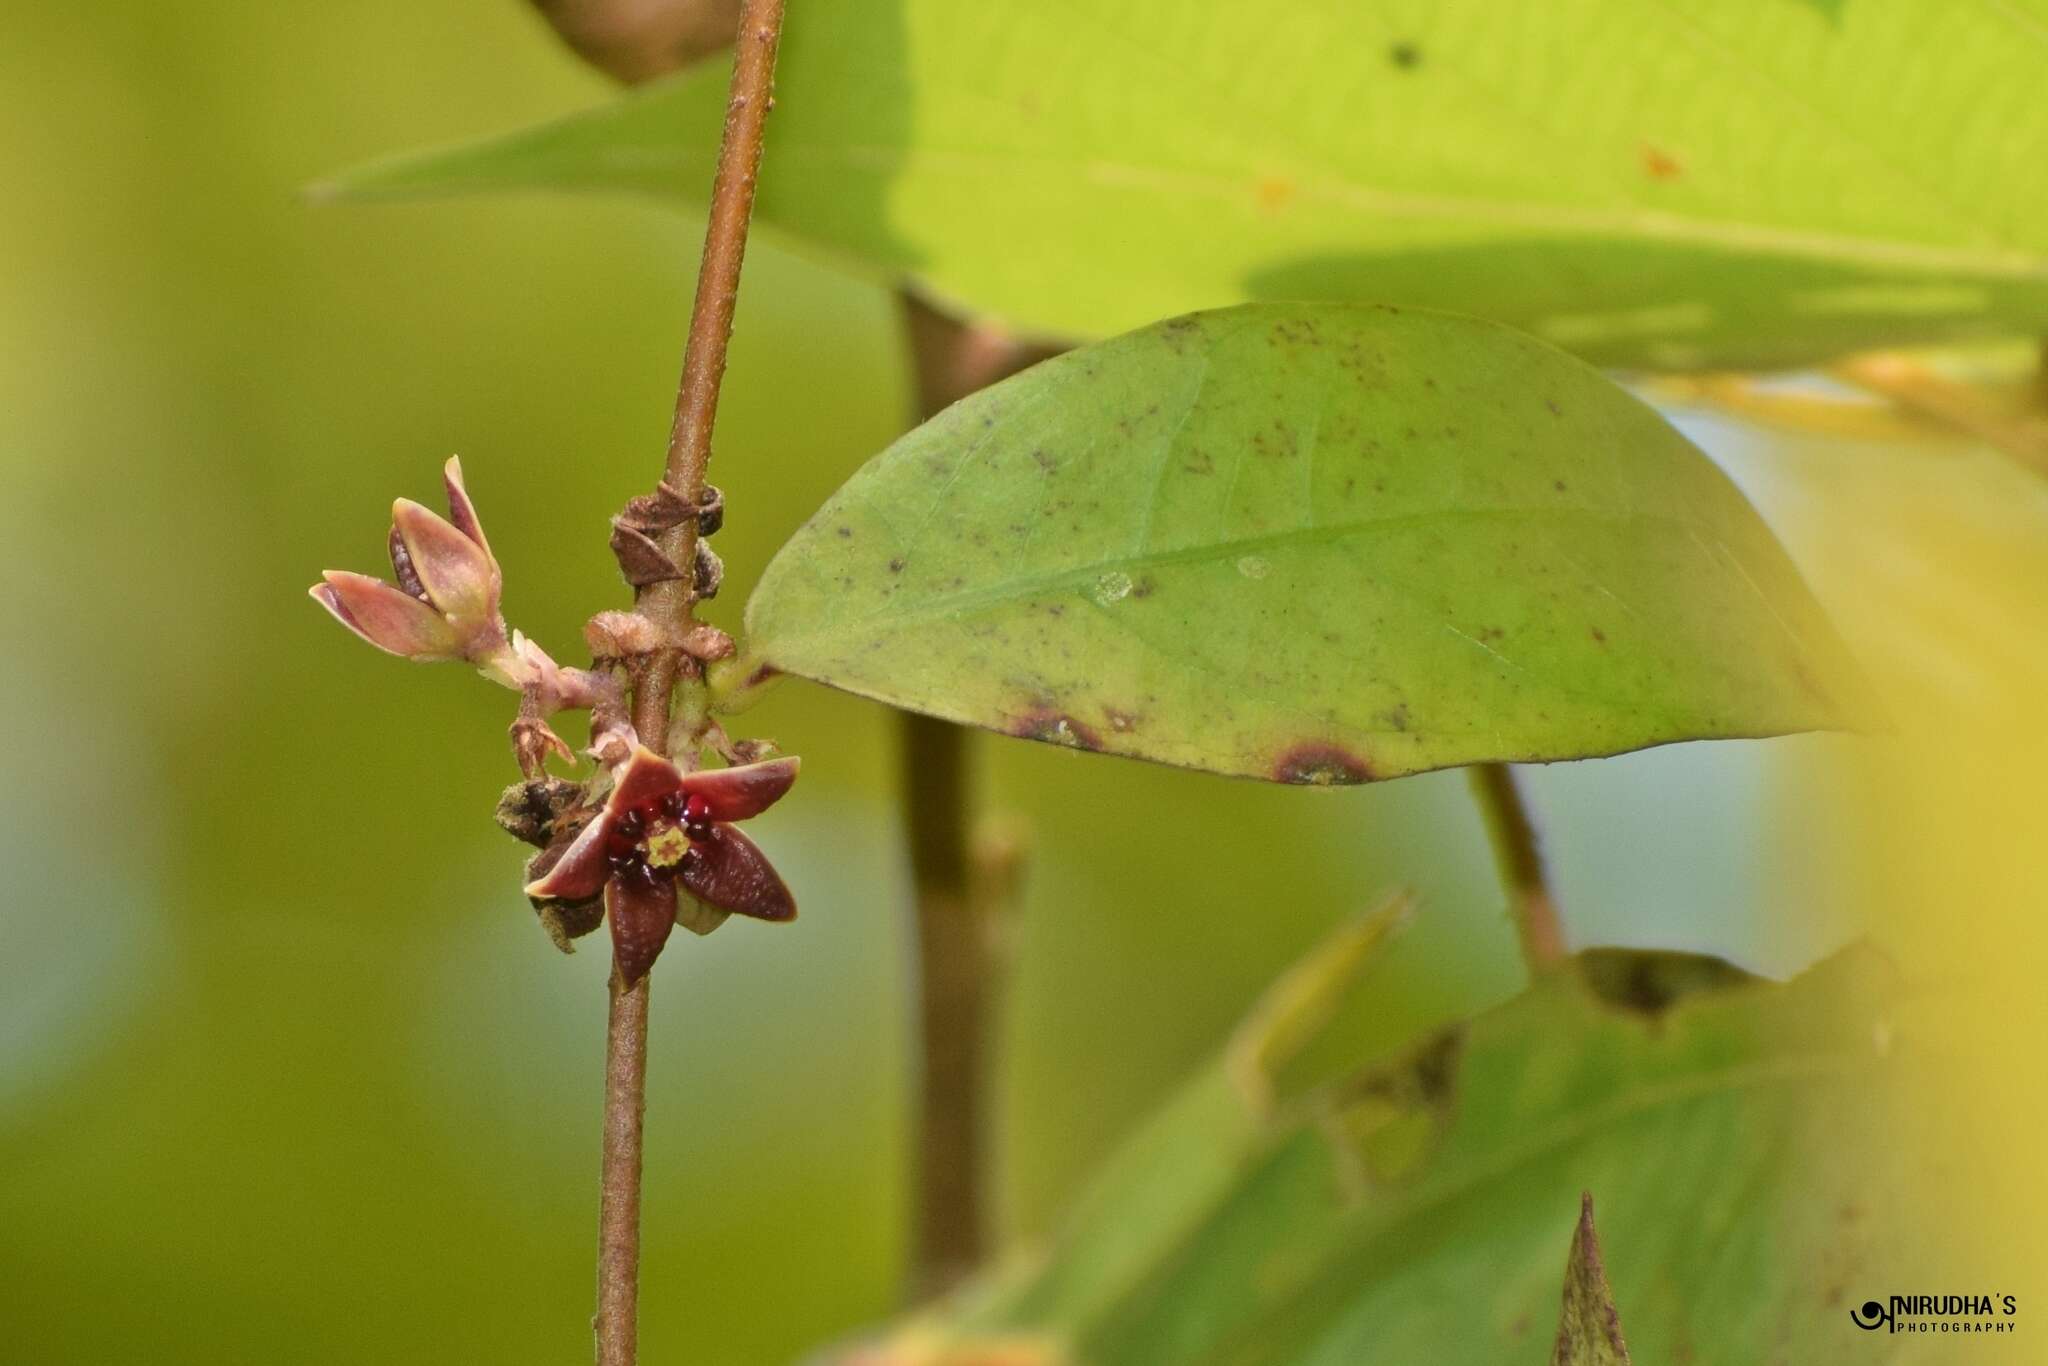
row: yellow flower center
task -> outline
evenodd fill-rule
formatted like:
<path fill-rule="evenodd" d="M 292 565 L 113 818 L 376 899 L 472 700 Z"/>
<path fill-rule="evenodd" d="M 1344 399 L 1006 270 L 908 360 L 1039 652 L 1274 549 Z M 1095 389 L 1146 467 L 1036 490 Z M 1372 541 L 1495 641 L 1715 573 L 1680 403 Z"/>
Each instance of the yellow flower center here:
<path fill-rule="evenodd" d="M 650 868 L 672 868 L 680 863 L 690 848 L 690 842 L 680 826 L 663 823 L 649 834 L 645 842 L 646 862 Z"/>

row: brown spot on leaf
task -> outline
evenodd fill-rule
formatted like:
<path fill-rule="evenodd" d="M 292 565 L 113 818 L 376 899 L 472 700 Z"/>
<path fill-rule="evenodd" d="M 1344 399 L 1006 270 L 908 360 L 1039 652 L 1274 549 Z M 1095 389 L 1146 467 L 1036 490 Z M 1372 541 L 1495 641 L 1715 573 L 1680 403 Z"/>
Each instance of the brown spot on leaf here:
<path fill-rule="evenodd" d="M 1100 735 L 1093 727 L 1046 705 L 1012 718 L 1007 727 L 1008 733 L 1019 738 L 1099 752 L 1103 747 Z"/>
<path fill-rule="evenodd" d="M 1324 741 L 1304 741 L 1288 749 L 1280 755 L 1273 768 L 1273 780 L 1287 784 L 1324 786 L 1361 784 L 1372 780 L 1373 774 L 1367 759 L 1338 745 Z"/>
<path fill-rule="evenodd" d="M 1684 168 L 1677 158 L 1667 151 L 1645 141 L 1640 148 L 1640 158 L 1644 173 L 1653 180 L 1664 181 L 1674 180 L 1683 176 Z"/>
<path fill-rule="evenodd" d="M 1112 707 L 1105 709 L 1105 717 L 1112 731 L 1119 733 L 1128 733 L 1135 729 L 1138 723 L 1138 716 L 1130 712 Z"/>
<path fill-rule="evenodd" d="M 1597 626 L 1589 627 L 1592 639 L 1597 643 L 1604 645 L 1608 639 L 1603 630 Z"/>
<path fill-rule="evenodd" d="M 1401 41 L 1392 44 L 1388 50 L 1388 59 L 1393 66 L 1404 71 L 1417 69 L 1422 61 L 1422 51 L 1416 43 L 1409 41 Z"/>
<path fill-rule="evenodd" d="M 888 563 L 889 572 L 893 574 L 901 574 L 907 562 L 903 556 L 895 556 Z"/>
<path fill-rule="evenodd" d="M 1286 206 L 1295 196 L 1295 184 L 1290 178 L 1278 175 L 1265 175 L 1256 182 L 1255 193 L 1257 201 L 1262 210 L 1276 211 Z"/>

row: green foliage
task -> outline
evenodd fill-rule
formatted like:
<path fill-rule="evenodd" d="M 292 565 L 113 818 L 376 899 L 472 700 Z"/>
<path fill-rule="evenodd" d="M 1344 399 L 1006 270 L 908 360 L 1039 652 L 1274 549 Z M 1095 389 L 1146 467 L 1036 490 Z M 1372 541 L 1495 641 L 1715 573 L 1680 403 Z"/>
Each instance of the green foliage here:
<path fill-rule="evenodd" d="M 1578 758 L 1682 739 L 1776 734 L 1845 723 L 1839 645 L 1784 554 L 1733 485 L 1653 412 L 1580 362 L 1496 325 L 1441 315 L 1348 305 L 1249 305 L 1171 321 L 1055 359 L 960 403 L 902 439 L 856 474 L 768 566 L 747 609 L 749 661 L 923 712 L 1053 743 L 1286 782 L 1346 784 L 1474 761 Z"/>
<path fill-rule="evenodd" d="M 1554 0 L 1537 8 L 1458 0 L 1423 6 L 1317 0 L 1277 7 L 1162 0 L 1104 7 L 815 0 L 788 33 L 758 210 L 771 226 L 872 270 L 910 276 L 971 312 L 1059 335 L 1105 335 L 1196 306 L 1253 298 L 1362 299 L 1451 309 L 1507 321 L 1603 364 L 1669 369 L 1794 365 L 1860 347 L 2048 330 L 2048 182 L 2038 174 L 2048 117 L 2039 95 L 2048 0 L 1960 6 L 1935 0 L 1864 0 L 1841 6 L 1780 0 L 1644 5 L 1631 0 Z M 534 187 L 704 196 L 727 73 L 715 63 L 582 116 L 467 147 L 392 161 L 345 176 L 336 188 L 363 196 Z"/>
<path fill-rule="evenodd" d="M 1015 1360 L 1152 1366 L 1325 1366 L 1368 1361 L 1483 1366 L 1538 1358 L 1559 1312 L 1559 1237 L 1588 1188 L 1600 1192 L 1615 1275 L 1609 1292 L 1575 1245 L 1567 1319 L 1624 1302 L 1640 1359 L 1733 1365 L 1835 1359 L 1850 1328 L 1835 1307 L 1847 1285 L 1881 1275 L 1892 1232 L 1867 1209 L 1864 1189 L 1888 1189 L 1897 1152 L 1882 1120 L 1902 1054 L 1888 1045 L 1893 974 L 1868 951 L 1850 950 L 1786 986 L 1748 978 L 1716 963 L 1709 972 L 1669 973 L 1676 956 L 1612 955 L 1596 975 L 1576 960 L 1506 1004 L 1386 1056 L 1318 1078 L 1293 1078 L 1262 1040 L 1275 1027 L 1292 1034 L 1302 994 L 1283 989 L 1282 1022 L 1265 1009 L 1104 1167 L 1048 1249 L 903 1327 L 875 1361 L 976 1361 L 975 1345 L 1006 1344 Z M 1356 943 L 1384 934 L 1384 916 L 1349 928 L 1306 965 L 1322 993 L 1356 993 Z M 1637 976 L 1686 994 L 1618 1002 L 1594 984 Z"/>

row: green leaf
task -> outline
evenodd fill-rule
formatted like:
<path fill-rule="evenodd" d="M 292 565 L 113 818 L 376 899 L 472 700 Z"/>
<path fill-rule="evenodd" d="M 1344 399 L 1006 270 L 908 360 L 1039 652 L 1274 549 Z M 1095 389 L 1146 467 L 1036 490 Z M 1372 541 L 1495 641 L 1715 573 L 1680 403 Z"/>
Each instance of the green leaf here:
<path fill-rule="evenodd" d="M 1271 1055 L 1246 1033 L 1135 1134 L 1089 1186 L 1052 1242 L 890 1334 L 862 1362 L 926 1366 L 995 1359 L 1083 1366 L 1330 1366 L 1379 1361 L 1474 1366 L 1539 1359 L 1558 1314 L 1558 1235 L 1589 1187 L 1601 1195 L 1615 1278 L 1611 1293 L 1575 1276 L 1589 1312 L 1618 1297 L 1640 1360 L 1727 1366 L 1840 1359 L 1846 1343 L 1889 1359 L 1846 1320 L 1853 1300 L 1897 1278 L 1907 1215 L 1883 1197 L 1917 1159 L 1917 1138 L 1889 1117 L 1909 1047 L 1896 1028 L 1892 971 L 1867 950 L 1852 950 L 1781 986 L 1705 960 L 1701 971 L 1667 972 L 1681 956 L 1604 953 L 1573 961 L 1500 1008 L 1312 1084 L 1282 1085 L 1279 1071 L 1247 1076 L 1242 1060 Z M 1594 983 L 1638 976 L 1688 992 L 1646 1011 L 1608 998 Z M 1346 930 L 1324 961 L 1384 929 L 1382 915 Z M 1325 989 L 1363 998 L 1370 980 L 1356 963 Z M 1270 1028 L 1263 1009 L 1244 1031 Z"/>
<path fill-rule="evenodd" d="M 1059 744 L 1298 784 L 1352 783 L 1475 761 L 1581 758 L 1683 739 L 1778 734 L 1854 721 L 1853 669 L 1785 555 L 1731 483 L 1652 411 L 1582 363 L 1497 325 L 1441 315 L 1348 305 L 1250 305 L 1181 318 L 1051 360 L 948 409 L 867 464 L 788 542 L 765 572 L 747 608 L 749 662 L 948 719 Z"/>
<path fill-rule="evenodd" d="M 1281 6 L 1148 0 L 1112 6 L 815 0 L 791 17 L 757 210 L 771 228 L 1029 331 L 1100 336 L 1183 310 L 1253 298 L 1363 299 L 1462 311 L 1506 321 L 1604 364 L 1670 369 L 1795 365 L 1862 347 L 2048 331 L 2048 104 L 2037 97 L 2048 66 L 2048 0 L 1962 5 L 1936 0 L 1717 0 L 1713 5 L 1567 0 L 1531 7 L 1486 0 L 1304 0 Z M 722 119 L 723 62 L 603 109 L 480 144 L 387 162 L 344 177 L 331 188 L 360 197 L 523 187 L 643 192 L 702 200 Z"/>
<path fill-rule="evenodd" d="M 1574 1231 L 1566 1271 L 1562 1310 L 1550 1366 L 1629 1366 L 1630 1360 L 1614 1298 L 1602 1260 L 1594 1222 L 1592 1197 L 1588 1192 L 1582 1196 L 1580 1217 Z"/>

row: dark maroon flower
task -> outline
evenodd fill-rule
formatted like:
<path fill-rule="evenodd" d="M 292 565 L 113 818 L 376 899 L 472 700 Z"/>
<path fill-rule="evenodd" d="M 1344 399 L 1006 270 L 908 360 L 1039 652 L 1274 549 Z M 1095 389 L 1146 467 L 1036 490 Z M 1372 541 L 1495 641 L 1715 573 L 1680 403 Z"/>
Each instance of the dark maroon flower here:
<path fill-rule="evenodd" d="M 794 898 L 759 848 L 729 823 L 758 815 L 791 787 L 801 766 L 797 757 L 783 757 L 747 765 L 686 773 L 645 747 L 636 745 L 602 808 L 547 872 L 524 888 L 530 897 L 570 902 L 585 901 L 602 893 L 615 947 L 615 964 L 629 986 L 651 968 L 677 920 L 679 891 L 714 912 L 713 925 L 729 912 L 777 922 L 795 918 Z M 709 928 L 693 916 L 691 928 Z"/>

